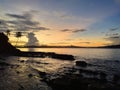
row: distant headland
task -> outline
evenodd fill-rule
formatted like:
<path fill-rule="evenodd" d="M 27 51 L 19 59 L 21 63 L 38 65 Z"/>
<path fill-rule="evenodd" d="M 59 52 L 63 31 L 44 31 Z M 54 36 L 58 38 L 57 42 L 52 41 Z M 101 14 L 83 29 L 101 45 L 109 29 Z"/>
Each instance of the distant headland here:
<path fill-rule="evenodd" d="M 102 46 L 94 47 L 90 47 L 76 46 L 72 45 L 68 46 L 49 46 L 45 45 L 39 46 L 35 46 L 31 45 L 33 46 L 15 46 L 18 48 L 120 48 L 120 45 L 112 45 Z"/>

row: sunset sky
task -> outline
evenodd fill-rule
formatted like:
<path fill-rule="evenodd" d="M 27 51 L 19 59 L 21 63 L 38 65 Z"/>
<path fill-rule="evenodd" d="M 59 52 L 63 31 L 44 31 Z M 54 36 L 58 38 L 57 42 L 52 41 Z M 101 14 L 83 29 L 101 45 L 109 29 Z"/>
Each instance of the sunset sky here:
<path fill-rule="evenodd" d="M 0 0 L 0 32 L 6 32 L 4 31 L 9 30 L 11 31 L 10 40 L 13 44 L 17 40 L 15 37 L 15 32 L 19 31 L 23 32 L 23 36 L 19 39 L 19 44 L 34 45 L 38 44 L 41 45 L 66 45 L 87 46 L 94 46 L 113 45 L 120 44 L 120 0 Z"/>

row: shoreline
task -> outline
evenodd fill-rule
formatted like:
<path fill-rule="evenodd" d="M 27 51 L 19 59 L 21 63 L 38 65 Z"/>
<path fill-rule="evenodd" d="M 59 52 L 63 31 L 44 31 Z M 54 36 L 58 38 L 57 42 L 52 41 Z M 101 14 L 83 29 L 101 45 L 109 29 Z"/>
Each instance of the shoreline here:
<path fill-rule="evenodd" d="M 7 70 L 8 72 L 7 73 L 11 73 L 11 74 L 12 76 L 8 76 L 6 77 L 12 77 L 11 79 L 14 81 L 14 77 L 15 78 L 17 79 L 16 84 L 18 83 L 18 85 L 14 87 L 19 88 L 14 90 L 28 90 L 26 89 L 31 87 L 25 85 L 21 83 L 19 86 L 19 82 L 25 82 L 23 81 L 18 81 L 21 79 L 26 78 L 27 82 L 28 81 L 27 85 L 32 84 L 35 89 L 36 89 L 41 87 L 38 87 L 41 85 L 40 82 L 44 82 L 47 83 L 43 86 L 48 87 L 50 88 L 46 90 L 108 90 L 120 90 L 120 85 L 117 80 L 120 79 L 120 77 L 117 77 L 112 80 L 114 81 L 109 81 L 106 79 L 107 75 L 105 73 L 97 71 L 94 71 L 82 69 L 77 69 L 73 66 L 69 67 L 62 67 L 65 68 L 63 71 L 55 73 L 49 73 L 42 71 L 40 71 L 30 66 L 28 66 L 30 62 L 18 60 L 16 58 L 15 62 L 16 61 L 20 64 L 13 64 L 7 63 L 7 61 L 0 60 L 0 70 L 2 73 L 6 73 Z M 78 65 L 80 67 L 86 68 L 88 65 L 89 64 L 83 61 L 80 61 L 74 66 Z M 85 77 L 84 74 L 90 75 L 94 75 L 93 76 L 92 78 Z M 34 80 L 32 83 L 31 80 Z M 30 90 L 34 90 L 34 89 L 30 89 Z M 0 77 L 0 78 L 4 78 L 2 77 Z M 10 80 L 9 79 L 5 79 L 8 80 Z M 10 86 L 9 86 L 10 88 L 12 87 Z M 37 84 L 38 86 L 35 85 Z M 5 80 L 4 82 L 6 82 Z"/>

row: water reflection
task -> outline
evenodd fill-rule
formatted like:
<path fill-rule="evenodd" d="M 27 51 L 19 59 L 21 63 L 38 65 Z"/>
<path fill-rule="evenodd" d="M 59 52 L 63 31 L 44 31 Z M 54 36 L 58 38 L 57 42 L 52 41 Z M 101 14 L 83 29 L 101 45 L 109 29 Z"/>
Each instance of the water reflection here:
<path fill-rule="evenodd" d="M 2 88 L 2 90 L 39 90 L 45 90 L 44 86 L 47 87 L 49 87 L 43 82 L 41 82 L 41 78 L 42 79 L 38 73 L 36 72 L 38 71 L 50 73 L 57 73 L 63 70 L 64 72 L 64 67 L 70 67 L 75 64 L 74 63 L 74 62 L 69 61 L 65 61 L 56 59 L 48 58 L 49 57 L 44 58 L 40 58 L 24 57 L 8 57 L 3 61 L 5 61 L 13 65 L 14 66 L 7 66 L 3 71 L 0 66 L 0 72 L 3 72 L 1 73 L 0 74 L 0 88 Z M 36 51 L 53 52 L 65 54 L 71 54 L 75 56 L 76 56 L 76 60 L 86 61 L 94 66 L 90 67 L 89 66 L 85 69 L 96 70 L 101 70 L 107 72 L 110 76 L 110 74 L 114 74 L 116 73 L 120 74 L 120 69 L 119 71 L 120 65 L 120 54 L 119 56 L 120 50 L 118 49 L 82 49 L 64 48 L 60 49 L 54 48 L 43 48 L 30 48 L 28 49 L 24 48 L 20 50 L 27 51 Z M 47 89 L 50 90 L 50 89 L 51 88 Z M 4 68 L 3 66 L 2 68 Z"/>
<path fill-rule="evenodd" d="M 9 66 L 1 67 L 5 69 L 3 70 L 4 69 L 0 69 L 0 90 L 51 90 L 51 88 L 47 86 L 47 84 L 43 82 L 41 82 L 42 77 L 41 79 L 39 75 L 34 69 L 33 69 L 29 63 L 27 63 L 28 59 L 29 58 L 19 57 L 21 58 L 15 57 L 8 57 L 6 62 L 10 64 Z"/>

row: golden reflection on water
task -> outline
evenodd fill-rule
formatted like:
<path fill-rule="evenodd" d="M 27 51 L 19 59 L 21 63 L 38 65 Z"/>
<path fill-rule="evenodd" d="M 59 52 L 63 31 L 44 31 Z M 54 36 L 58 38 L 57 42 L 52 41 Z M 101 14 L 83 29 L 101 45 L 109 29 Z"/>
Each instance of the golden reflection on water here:
<path fill-rule="evenodd" d="M 32 67 L 33 68 L 37 69 L 37 70 L 45 72 L 50 72 L 48 73 L 53 72 L 54 72 L 58 70 L 58 69 L 70 64 L 71 66 L 72 63 L 68 61 L 63 61 L 49 58 L 32 58 L 30 59 L 29 59 L 26 61 L 28 65 Z"/>
<path fill-rule="evenodd" d="M 45 83 L 40 81 L 42 78 L 41 79 L 39 75 L 32 67 L 32 63 L 29 63 L 28 60 L 30 59 L 23 57 L 9 57 L 7 58 L 6 58 L 8 63 L 12 64 L 14 66 L 7 66 L 5 70 L 0 74 L 0 90 L 2 87 L 2 90 L 51 90 Z M 32 77 L 29 76 L 31 73 Z M 32 60 L 31 57 L 30 60 Z"/>

